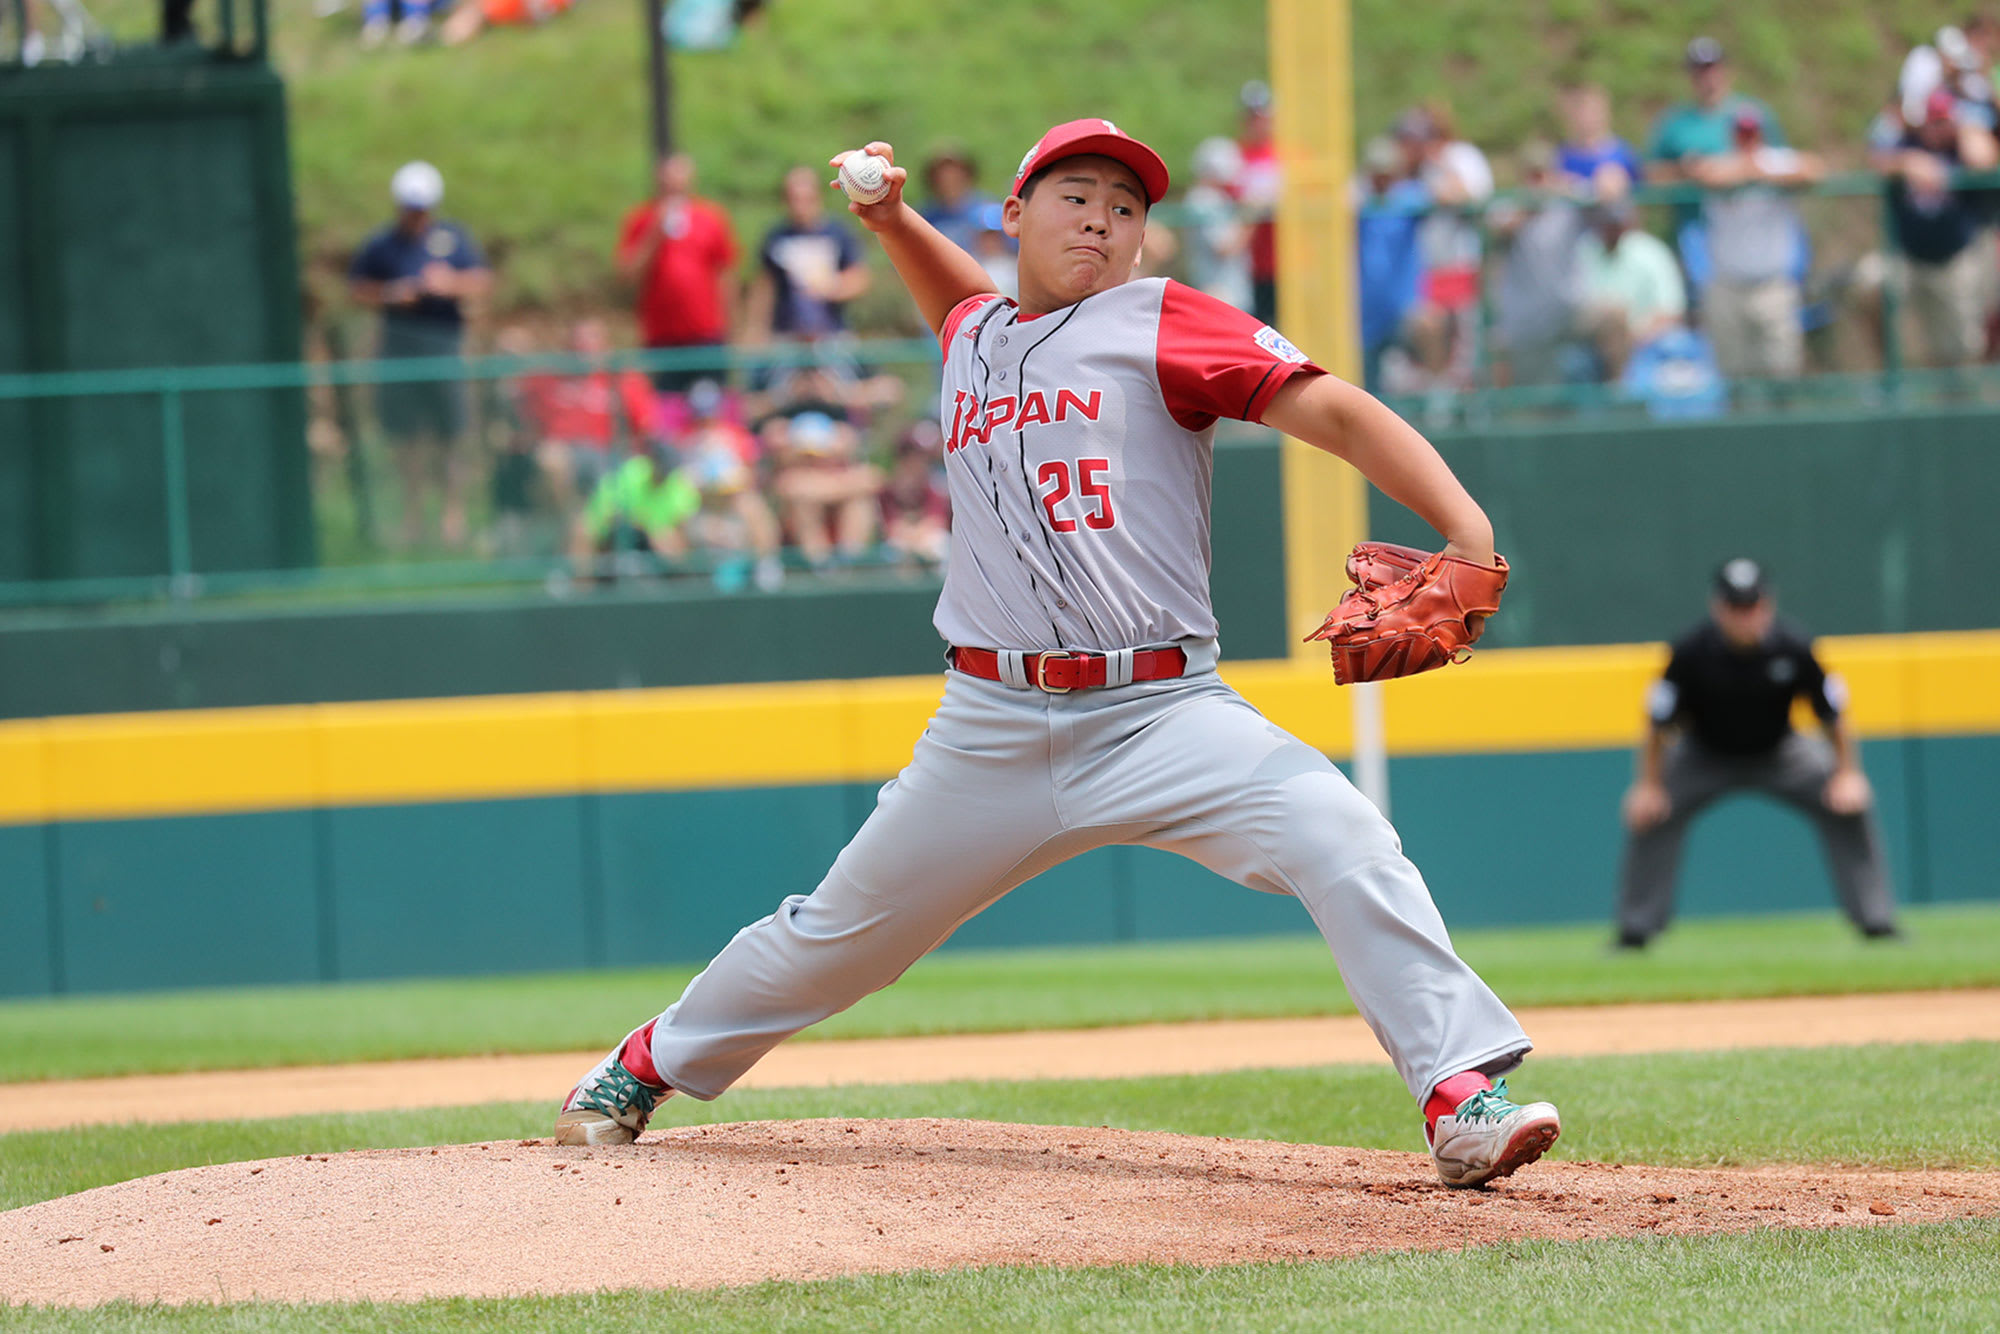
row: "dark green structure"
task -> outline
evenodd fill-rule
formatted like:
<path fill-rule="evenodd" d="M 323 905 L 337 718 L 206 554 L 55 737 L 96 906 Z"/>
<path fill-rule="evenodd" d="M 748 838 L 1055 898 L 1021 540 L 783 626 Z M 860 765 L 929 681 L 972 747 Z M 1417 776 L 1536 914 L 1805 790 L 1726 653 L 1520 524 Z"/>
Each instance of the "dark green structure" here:
<path fill-rule="evenodd" d="M 260 59 L 197 49 L 85 65 L 0 69 L 0 375 L 299 360 L 301 352 L 298 271 L 282 82 Z M 314 558 L 302 397 L 296 389 L 218 393 L 134 392 L 0 397 L 0 581 L 298 566 Z M 184 496 L 187 521 L 170 518 Z"/>

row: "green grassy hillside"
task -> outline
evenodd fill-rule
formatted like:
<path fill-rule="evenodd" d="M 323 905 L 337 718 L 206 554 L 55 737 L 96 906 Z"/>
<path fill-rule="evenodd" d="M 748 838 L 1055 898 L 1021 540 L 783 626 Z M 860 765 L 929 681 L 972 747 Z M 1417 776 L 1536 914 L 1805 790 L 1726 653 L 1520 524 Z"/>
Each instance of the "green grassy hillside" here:
<path fill-rule="evenodd" d="M 779 0 L 732 51 L 677 58 L 679 132 L 700 157 L 705 188 L 737 207 L 747 233 L 770 218 L 777 175 L 786 167 L 878 135 L 914 151 L 947 135 L 967 142 L 997 185 L 1039 131 L 1057 118 L 1105 114 L 1155 143 L 1178 169 L 1201 136 L 1234 128 L 1236 88 L 1265 71 L 1265 8 L 1252 0 L 1028 0 Z M 355 10 L 321 20 L 308 0 L 273 0 L 279 60 L 290 82 L 302 247 L 320 275 L 332 274 L 359 237 L 387 214 L 386 180 L 399 162 L 418 155 L 438 162 L 451 184 L 446 210 L 470 224 L 501 260 L 503 306 L 566 306 L 615 300 L 607 253 L 622 210 L 646 191 L 644 43 L 638 0 L 581 0 L 575 12 L 541 29 L 491 31 L 464 49 L 358 50 Z M 1773 101 L 1794 139 L 1850 158 L 1863 125 L 1887 92 L 1909 42 L 1960 16 L 1965 0 L 1771 0 L 1755 5 L 1689 0 L 1668 7 L 1639 0 L 1429 0 L 1354 0 L 1356 111 L 1363 132 L 1381 130 L 1403 105 L 1441 95 L 1455 108 L 1464 133 L 1493 152 L 1554 129 L 1552 91 L 1563 79 L 1596 78 L 1615 90 L 1620 130 L 1641 138 L 1652 113 L 1684 92 L 1678 52 L 1690 34 L 1712 32 L 1735 54 L 1740 87 Z M 156 8 L 147 0 L 95 0 L 93 8 L 125 34 L 144 30 Z"/>

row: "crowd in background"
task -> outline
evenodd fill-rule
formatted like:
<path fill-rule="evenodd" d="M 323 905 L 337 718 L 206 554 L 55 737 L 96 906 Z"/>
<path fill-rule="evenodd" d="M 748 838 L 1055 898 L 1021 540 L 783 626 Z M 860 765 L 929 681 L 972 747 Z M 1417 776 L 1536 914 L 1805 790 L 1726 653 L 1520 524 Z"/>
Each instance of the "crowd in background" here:
<path fill-rule="evenodd" d="M 1683 50 L 1690 95 L 1658 116 L 1642 146 L 1619 136 L 1607 90 L 1585 83 L 1558 90 L 1559 139 L 1521 144 L 1495 167 L 1439 100 L 1410 108 L 1361 148 L 1355 178 L 1358 319 L 1367 385 L 1381 392 L 1448 396 L 1478 386 L 1616 385 L 1665 414 L 1721 411 L 1731 382 L 1781 384 L 1805 371 L 1807 334 L 1846 310 L 1878 337 L 1886 299 L 1908 306 L 1932 365 L 1961 366 L 1989 356 L 2000 289 L 1990 192 L 1960 185 L 1954 173 L 2000 165 L 1990 64 L 2000 49 L 2000 23 L 1981 13 L 1910 52 L 1866 136 L 1867 162 L 1883 177 L 1892 245 L 1846 268 L 1834 299 L 1810 285 L 1814 248 L 1797 197 L 1827 172 L 1818 155 L 1793 147 L 1769 105 L 1735 88 L 1727 52 L 1703 36 Z M 747 257 L 728 209 L 698 193 L 696 158 L 679 152 L 659 162 L 652 194 L 629 210 L 609 249 L 632 298 L 638 346 L 670 355 L 652 375 L 610 369 L 613 329 L 603 318 L 580 319 L 559 339 L 524 322 L 499 330 L 495 350 L 517 357 L 570 353 L 569 367 L 484 382 L 484 401 L 444 377 L 380 385 L 375 413 L 404 480 L 403 546 L 420 544 L 431 513 L 444 546 L 464 546 L 479 459 L 492 460 L 488 546 L 503 553 L 568 552 L 584 575 L 697 555 L 723 586 L 778 587 L 788 569 L 828 570 L 869 562 L 940 565 L 948 526 L 940 449 L 923 384 L 867 370 L 848 327 L 848 310 L 872 285 L 868 250 L 815 167 L 795 166 L 778 183 L 781 213 Z M 1141 271 L 1170 273 L 1274 323 L 1277 282 L 1276 210 L 1282 184 L 1268 87 L 1254 82 L 1241 90 L 1237 131 L 1201 142 L 1174 205 L 1148 226 Z M 419 161 L 400 169 L 392 186 L 399 214 L 355 255 L 350 288 L 360 304 L 380 309 L 382 356 L 458 356 L 468 309 L 487 288 L 486 262 L 467 230 L 440 217 L 443 177 Z M 979 260 L 1001 292 L 1014 293 L 1014 245 L 968 151 L 938 144 L 915 163 L 909 197 L 927 219 Z M 1635 190 L 1679 185 L 1670 206 L 1639 210 Z"/>
<path fill-rule="evenodd" d="M 1816 283 L 1812 239 L 1798 197 L 1828 173 L 1819 154 L 1793 147 L 1769 105 L 1736 89 L 1728 54 L 1713 38 L 1695 37 L 1683 52 L 1690 96 L 1659 116 L 1642 148 L 1616 135 L 1607 91 L 1588 83 L 1560 90 L 1561 141 L 1524 143 L 1511 156 L 1518 189 L 1496 195 L 1495 172 L 1480 149 L 1460 136 L 1441 103 L 1413 109 L 1362 150 L 1356 185 L 1360 320 L 1368 384 L 1388 393 L 1456 392 L 1481 382 L 1525 386 L 1611 382 L 1664 409 L 1689 413 L 1720 411 L 1730 381 L 1787 381 L 1806 371 L 1808 334 L 1846 316 L 1880 343 L 1886 296 L 1908 305 L 1931 366 L 1961 366 L 1989 358 L 2000 339 L 1993 192 L 1955 184 L 1955 174 L 2000 166 L 1991 65 L 2000 48 L 2000 21 L 1979 13 L 1908 54 L 1892 92 L 1866 129 L 1866 161 L 1885 182 L 1891 245 Z M 1633 192 L 1640 185 L 1684 187 L 1657 234 L 1644 225 Z"/>

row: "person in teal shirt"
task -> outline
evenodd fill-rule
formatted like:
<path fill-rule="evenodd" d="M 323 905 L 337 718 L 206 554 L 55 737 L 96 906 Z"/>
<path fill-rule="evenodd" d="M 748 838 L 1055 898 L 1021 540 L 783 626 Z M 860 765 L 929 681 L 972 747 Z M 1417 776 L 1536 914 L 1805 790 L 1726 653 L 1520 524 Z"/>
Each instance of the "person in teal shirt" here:
<path fill-rule="evenodd" d="M 626 551 L 649 551 L 661 557 L 676 558 L 687 553 L 687 541 L 681 529 L 701 507 L 700 491 L 682 470 L 671 467 L 668 460 L 649 450 L 634 454 L 600 480 L 578 518 L 572 538 L 572 554 L 581 569 L 592 569 L 598 557 Z"/>
<path fill-rule="evenodd" d="M 1656 122 L 1646 155 L 1648 180 L 1670 183 L 1691 179 L 1690 167 L 1697 159 L 1734 152 L 1736 122 L 1745 112 L 1755 114 L 1761 122 L 1763 144 L 1785 148 L 1786 141 L 1768 105 L 1732 91 L 1732 73 L 1721 45 L 1710 37 L 1697 37 L 1687 46 L 1685 62 L 1694 97 L 1665 111 Z"/>

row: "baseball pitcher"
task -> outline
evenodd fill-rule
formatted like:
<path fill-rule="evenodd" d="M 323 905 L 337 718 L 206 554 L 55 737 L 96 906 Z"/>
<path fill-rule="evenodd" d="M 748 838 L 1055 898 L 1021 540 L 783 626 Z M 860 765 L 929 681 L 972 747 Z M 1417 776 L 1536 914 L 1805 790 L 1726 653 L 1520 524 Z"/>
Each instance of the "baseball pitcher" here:
<path fill-rule="evenodd" d="M 1361 390 L 1325 373 L 1268 325 L 1175 281 L 1133 278 L 1148 210 L 1169 188 L 1160 156 L 1106 120 L 1056 125 L 1023 158 L 1002 218 L 1019 245 L 1019 302 L 998 296 L 982 267 L 907 206 L 890 144 L 834 158 L 854 214 L 876 237 L 944 348 L 941 417 L 953 513 L 950 560 L 934 623 L 949 647 L 944 695 L 911 759 L 818 886 L 743 929 L 665 1012 L 629 1034 L 570 1093 L 556 1121 L 558 1143 L 630 1143 L 666 1096 L 718 1097 L 778 1042 L 889 984 L 968 919 L 1035 874 L 1095 847 L 1126 842 L 1177 852 L 1251 889 L 1299 898 L 1329 945 L 1352 997 L 1424 1113 L 1429 1149 L 1446 1184 L 1471 1187 L 1535 1161 L 1560 1133 L 1553 1105 L 1515 1105 L 1492 1080 L 1517 1066 L 1532 1046 L 1511 1012 L 1454 952 L 1438 910 L 1390 824 L 1321 753 L 1271 724 L 1217 677 L 1217 624 L 1209 598 L 1212 429 L 1222 416 L 1263 423 L 1339 456 L 1444 536 L 1441 553 L 1365 544 L 1347 562 L 1355 587 L 1322 628 L 1340 681 L 1400 676 L 1462 658 L 1496 607 L 1506 578 L 1487 517 L 1417 431 Z"/>

